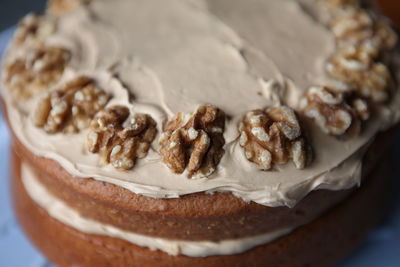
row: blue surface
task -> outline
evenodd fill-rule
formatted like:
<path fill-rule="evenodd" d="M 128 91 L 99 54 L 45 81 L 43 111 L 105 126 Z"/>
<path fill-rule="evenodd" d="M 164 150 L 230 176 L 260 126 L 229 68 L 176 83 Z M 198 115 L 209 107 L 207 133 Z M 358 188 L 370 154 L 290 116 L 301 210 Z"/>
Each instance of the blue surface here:
<path fill-rule="evenodd" d="M 24 236 L 19 227 L 12 213 L 8 188 L 9 178 L 9 136 L 4 121 L 0 118 L 0 171 L 3 175 L 0 178 L 0 267 L 40 267 L 51 266 L 46 260 L 29 242 Z M 400 267 L 400 180 L 397 179 L 396 185 L 393 189 L 393 203 L 384 221 L 375 231 L 370 234 L 359 248 L 347 259 L 338 266 L 345 267 L 352 267 L 356 266 L 369 267 Z M 394 175 L 398 178 L 400 173 L 400 166 L 394 162 L 400 158 L 400 141 L 394 145 L 393 161 L 392 163 Z M 11 37 L 12 29 L 0 34 L 0 53 L 4 50 L 7 40 Z M 400 133 L 397 140 L 400 140 Z"/>

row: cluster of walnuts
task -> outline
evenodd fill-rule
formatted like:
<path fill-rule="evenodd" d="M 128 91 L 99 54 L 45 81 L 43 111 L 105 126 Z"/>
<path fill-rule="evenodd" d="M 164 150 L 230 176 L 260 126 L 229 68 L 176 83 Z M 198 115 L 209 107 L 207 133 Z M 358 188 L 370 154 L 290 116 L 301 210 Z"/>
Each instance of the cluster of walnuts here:
<path fill-rule="evenodd" d="M 7 68 L 6 83 L 16 98 L 22 100 L 41 94 L 33 117 L 35 125 L 50 134 L 63 133 L 75 133 L 88 129 L 87 145 L 90 152 L 100 154 L 103 161 L 119 169 L 128 170 L 134 167 L 136 160 L 146 156 L 157 133 L 156 122 L 148 114 L 131 114 L 127 107 L 120 106 L 106 107 L 111 97 L 93 79 L 86 77 L 79 77 L 59 87 L 58 83 L 71 56 L 69 52 L 63 48 L 46 46 L 44 41 L 53 31 L 41 29 L 46 19 L 36 16 L 29 16 L 22 21 L 14 39 L 19 46 L 27 46 L 27 54 L 23 57 L 15 59 Z M 175 173 L 187 172 L 187 177 L 206 177 L 214 173 L 224 153 L 225 140 L 224 136 L 226 115 L 218 108 L 210 105 L 201 106 L 192 114 L 179 113 L 166 124 L 160 142 L 160 155 L 167 166 Z M 284 164 L 291 158 L 299 169 L 306 165 L 306 141 L 300 134 L 300 126 L 292 110 L 288 108 L 281 108 L 282 115 L 277 110 L 266 113 L 269 119 L 264 126 L 271 133 L 271 140 L 263 144 L 249 130 L 248 135 L 249 140 L 243 147 L 247 155 L 252 151 L 257 158 L 248 158 L 264 170 L 270 169 L 274 163 Z M 68 2 L 59 0 L 50 2 L 51 11 L 55 17 L 63 10 L 68 11 L 68 5 L 74 6 L 76 1 Z M 241 141 L 247 132 L 246 128 L 241 129 Z M 271 159 L 268 163 L 258 159 L 264 156 Z M 298 135 L 288 132 L 292 126 Z M 262 151 L 258 149 L 257 144 L 262 147 Z"/>
<path fill-rule="evenodd" d="M 66 13 L 77 8 L 82 5 L 88 4 L 90 0 L 49 0 L 48 13 L 50 14 L 46 16 L 41 16 L 34 14 L 30 14 L 26 16 L 20 21 L 13 38 L 13 46 L 24 52 L 6 64 L 4 82 L 15 97 L 21 100 L 29 98 L 43 91 L 47 91 L 59 82 L 71 58 L 70 52 L 66 49 L 62 47 L 50 46 L 46 44 L 46 40 L 57 30 L 57 17 L 62 14 Z"/>
<path fill-rule="evenodd" d="M 189 177 L 199 178 L 209 176 L 216 170 L 217 166 L 224 154 L 224 134 L 226 116 L 223 111 L 213 106 L 201 106 L 192 114 L 178 113 L 172 120 L 167 123 L 160 143 L 161 145 L 160 153 L 164 162 L 173 172 L 178 174 L 186 172 Z M 285 164 L 291 159 L 299 170 L 305 168 L 311 158 L 309 146 L 303 134 L 295 111 L 285 106 L 271 107 L 264 110 L 255 110 L 248 113 L 244 116 L 238 127 L 240 135 L 239 142 L 247 159 L 257 165 L 259 169 L 267 171 L 273 168 L 274 164 Z"/>
<path fill-rule="evenodd" d="M 331 81 L 329 85 L 321 86 L 313 86 L 306 93 L 302 105 L 302 109 L 305 115 L 310 118 L 326 133 L 337 136 L 346 135 L 355 135 L 360 132 L 361 122 L 367 120 L 370 112 L 368 106 L 381 104 L 388 100 L 391 92 L 394 87 L 394 80 L 387 66 L 382 62 L 385 52 L 394 48 L 397 43 L 397 37 L 387 21 L 382 18 L 377 17 L 360 7 L 359 1 L 329 0 L 320 2 L 331 10 L 331 18 L 328 25 L 336 39 L 337 48 L 335 52 L 326 62 L 325 70 Z"/>
<path fill-rule="evenodd" d="M 100 87 L 94 79 L 83 76 L 78 77 L 59 85 L 65 69 L 72 58 L 70 52 L 62 47 L 48 46 L 45 41 L 56 31 L 57 17 L 90 2 L 86 0 L 51 0 L 49 4 L 47 16 L 39 16 L 31 14 L 22 19 L 13 37 L 13 47 L 19 49 L 20 53 L 6 64 L 6 74 L 4 78 L 4 82 L 10 92 L 17 101 L 23 101 L 38 96 L 33 118 L 34 124 L 49 134 L 72 134 L 87 130 L 88 134 L 87 141 L 88 150 L 93 153 L 100 153 L 104 162 L 112 164 L 117 169 L 128 170 L 134 167 L 136 159 L 145 157 L 157 133 L 156 122 L 147 114 L 130 114 L 128 107 L 118 106 L 106 107 L 112 96 Z"/>
<path fill-rule="evenodd" d="M 41 93 L 33 117 L 35 125 L 49 134 L 87 132 L 86 142 L 88 151 L 98 154 L 103 161 L 120 170 L 131 170 L 135 165 L 137 160 L 146 157 L 158 133 L 156 121 L 148 114 L 132 113 L 128 107 L 116 105 L 110 106 L 108 101 L 113 97 L 92 78 L 80 76 L 60 87 L 58 84 L 71 58 L 70 52 L 61 47 L 47 46 L 45 41 L 56 29 L 55 18 L 91 0 L 53 0 L 48 3 L 50 16 L 44 17 L 30 15 L 23 19 L 14 37 L 14 46 L 23 47 L 24 54 L 20 57 L 14 58 L 6 67 L 5 83 L 16 99 L 24 100 Z M 336 136 L 355 136 L 360 134 L 362 123 L 370 118 L 370 105 L 383 103 L 388 100 L 393 84 L 393 80 L 387 66 L 380 61 L 384 52 L 393 48 L 397 42 L 397 37 L 387 22 L 372 15 L 362 8 L 358 0 L 321 0 L 320 3 L 327 7 L 331 14 L 328 25 L 336 39 L 337 47 L 336 51 L 325 64 L 326 73 L 330 77 L 328 86 L 311 86 L 306 92 L 300 104 L 301 113 L 314 121 L 324 133 Z M 185 173 L 189 178 L 199 178 L 211 176 L 216 170 L 225 152 L 224 148 L 225 144 L 224 134 L 227 117 L 220 108 L 210 105 L 202 105 L 192 114 L 178 113 L 164 125 L 159 144 L 159 153 L 163 161 L 172 172 L 179 174 Z M 291 160 L 298 169 L 304 169 L 311 160 L 311 149 L 301 126 L 299 115 L 289 107 L 281 105 L 249 111 L 243 117 L 238 126 L 238 142 L 246 159 L 265 171 L 273 169 L 276 164 L 286 164 Z"/>

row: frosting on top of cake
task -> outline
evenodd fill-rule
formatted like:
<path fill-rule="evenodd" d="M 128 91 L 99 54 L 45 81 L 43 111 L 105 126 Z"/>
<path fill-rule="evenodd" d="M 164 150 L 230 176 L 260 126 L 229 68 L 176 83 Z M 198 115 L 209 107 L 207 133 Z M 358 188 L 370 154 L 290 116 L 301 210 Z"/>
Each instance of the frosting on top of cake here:
<path fill-rule="evenodd" d="M 313 149 L 314 161 L 305 169 L 299 170 L 291 163 L 276 166 L 272 171 L 262 171 L 247 160 L 239 143 L 238 125 L 244 114 L 251 110 L 283 104 L 298 110 L 300 100 L 306 89 L 327 79 L 323 64 L 337 47 L 331 31 L 310 14 L 321 10 L 308 11 L 315 1 L 309 0 L 296 1 L 288 0 L 167 0 L 97 0 L 86 6 L 60 17 L 57 23 L 57 31 L 46 40 L 47 45 L 63 47 L 71 52 L 71 62 L 64 71 L 60 84 L 80 75 L 86 75 L 96 79 L 100 87 L 113 96 L 107 106 L 118 104 L 128 106 L 132 112 L 150 114 L 157 124 L 158 132 L 162 133 L 165 122 L 178 112 L 192 112 L 198 105 L 209 104 L 217 106 L 227 114 L 225 137 L 225 153 L 215 172 L 207 178 L 188 179 L 185 174 L 174 174 L 162 162 L 159 153 L 158 134 L 147 157 L 140 159 L 132 170 L 120 171 L 102 163 L 99 156 L 88 152 L 85 143 L 88 130 L 73 134 L 47 134 L 32 122 L 32 113 L 41 95 L 35 96 L 23 102 L 15 101 L 7 90 L 2 90 L 12 128 L 19 140 L 37 155 L 55 160 L 74 176 L 85 178 L 89 177 L 121 186 L 135 193 L 158 198 L 173 198 L 181 195 L 199 192 L 230 192 L 246 200 L 269 206 L 294 205 L 312 190 L 324 188 L 334 190 L 348 189 L 360 182 L 362 157 L 368 145 L 379 131 L 387 129 L 399 120 L 400 93 L 396 92 L 388 104 L 377 108 L 359 136 L 347 139 L 338 138 L 325 134 L 313 123 L 307 120 L 301 121 Z M 10 47 L 6 61 L 22 53 L 21 48 Z"/>

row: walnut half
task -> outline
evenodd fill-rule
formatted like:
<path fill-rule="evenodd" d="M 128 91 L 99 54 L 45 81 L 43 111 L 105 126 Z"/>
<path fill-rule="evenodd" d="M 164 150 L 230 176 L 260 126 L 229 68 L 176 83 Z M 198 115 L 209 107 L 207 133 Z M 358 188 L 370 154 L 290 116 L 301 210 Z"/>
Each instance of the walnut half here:
<path fill-rule="evenodd" d="M 19 99 L 27 99 L 39 92 L 44 91 L 53 86 L 59 81 L 64 71 L 64 69 L 70 59 L 70 53 L 65 49 L 57 47 L 41 47 L 41 48 L 29 50 L 25 58 L 18 58 L 8 65 L 6 67 L 5 84 L 14 96 Z"/>
<path fill-rule="evenodd" d="M 48 133 L 56 133 L 61 131 L 66 132 L 73 133 L 89 127 L 91 121 L 98 111 L 105 107 L 110 98 L 110 97 L 107 93 L 100 89 L 92 79 L 85 77 L 80 77 L 68 83 L 63 87 L 46 95 L 38 102 L 34 116 L 34 122 L 36 126 L 41 127 Z"/>
<path fill-rule="evenodd" d="M 360 8 L 349 8 L 337 13 L 330 23 L 330 27 L 337 40 L 340 45 L 346 44 L 347 45 L 359 45 L 367 43 L 371 46 L 378 50 L 385 49 L 392 49 L 396 44 L 398 39 L 395 31 L 391 28 L 390 24 L 383 19 L 374 17 L 366 11 Z"/>
<path fill-rule="evenodd" d="M 324 133 L 339 136 L 343 135 L 354 136 L 360 133 L 361 121 L 369 119 L 369 112 L 367 102 L 360 98 L 355 98 L 351 101 L 347 101 L 345 93 L 341 93 L 335 92 L 329 88 L 325 87 L 319 87 L 312 87 L 308 90 L 305 98 L 301 103 L 304 114 L 315 121 L 315 122 Z M 346 102 L 352 102 L 349 104 Z"/>
<path fill-rule="evenodd" d="M 387 101 L 393 82 L 390 72 L 384 64 L 380 63 L 374 62 L 372 52 L 366 48 L 360 47 L 347 47 L 339 50 L 329 61 L 326 66 L 327 73 L 332 77 L 355 88 L 358 94 L 363 97 L 373 100 L 375 102 L 382 102 Z"/>
<path fill-rule="evenodd" d="M 15 32 L 13 39 L 13 42 L 18 46 L 24 45 L 30 47 L 38 47 L 43 44 L 47 37 L 54 33 L 56 29 L 56 23 L 52 19 L 36 15 L 37 14 L 28 14 L 20 21 L 18 27 Z"/>
<path fill-rule="evenodd" d="M 206 177 L 212 174 L 216 169 L 224 153 L 223 147 L 225 143 L 223 135 L 225 128 L 225 115 L 223 111 L 213 106 L 208 105 L 199 107 L 193 115 L 179 113 L 170 121 L 166 125 L 163 136 L 160 142 L 161 147 L 160 152 L 164 162 L 175 173 L 183 173 L 187 168 L 188 177 Z"/>
<path fill-rule="evenodd" d="M 87 137 L 87 142 L 88 150 L 93 153 L 97 153 L 101 154 L 103 161 L 107 163 L 111 163 L 113 167 L 123 170 L 130 170 L 135 166 L 136 160 L 146 157 L 152 143 L 157 133 L 156 123 L 149 115 L 143 114 L 135 114 L 129 120 L 130 114 L 129 109 L 123 106 L 113 106 L 99 112 L 93 120 L 91 124 L 90 131 Z"/>
<path fill-rule="evenodd" d="M 255 110 L 250 112 L 245 115 L 239 127 L 240 135 L 239 145 L 244 149 L 246 158 L 250 161 L 258 165 L 261 170 L 270 170 L 274 164 L 286 164 L 291 158 L 297 168 L 301 169 L 305 168 L 310 157 L 309 154 L 310 149 L 308 148 L 306 140 L 302 135 L 300 124 L 294 111 L 288 107 L 284 106 L 278 107 L 271 107 L 264 110 Z"/>

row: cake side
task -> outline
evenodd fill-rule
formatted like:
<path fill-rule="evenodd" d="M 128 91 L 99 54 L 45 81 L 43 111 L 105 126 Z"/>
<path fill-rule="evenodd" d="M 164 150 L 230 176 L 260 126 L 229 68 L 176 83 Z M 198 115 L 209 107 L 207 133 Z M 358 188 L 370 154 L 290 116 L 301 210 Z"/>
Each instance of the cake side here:
<path fill-rule="evenodd" d="M 38 206 L 27 194 L 21 181 L 20 172 L 20 160 L 15 156 L 14 161 L 15 179 L 13 180 L 14 202 L 18 217 L 26 232 L 33 242 L 44 252 L 51 261 L 62 266 L 67 266 L 77 264 L 85 266 L 101 265 L 142 266 L 185 266 L 195 264 L 199 266 L 300 266 L 313 265 L 331 265 L 339 258 L 347 254 L 377 220 L 380 216 L 386 195 L 389 168 L 382 167 L 381 171 L 374 171 L 368 179 L 366 184 L 343 203 L 314 222 L 298 229 L 292 233 L 273 242 L 253 249 L 247 252 L 235 255 L 223 256 L 214 256 L 203 258 L 197 258 L 181 256 L 171 256 L 165 253 L 140 247 L 119 239 L 98 235 L 86 234 L 69 227 L 48 215 L 46 211 Z"/>

